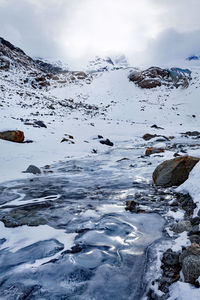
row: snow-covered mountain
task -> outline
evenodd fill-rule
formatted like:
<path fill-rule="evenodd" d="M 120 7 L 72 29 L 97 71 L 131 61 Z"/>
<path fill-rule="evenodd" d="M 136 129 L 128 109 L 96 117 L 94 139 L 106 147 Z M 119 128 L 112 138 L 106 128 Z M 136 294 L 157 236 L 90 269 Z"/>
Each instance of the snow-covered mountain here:
<path fill-rule="evenodd" d="M 170 189 L 152 186 L 152 173 L 159 164 L 166 160 L 185 155 L 199 157 L 200 119 L 199 91 L 200 85 L 200 67 L 190 65 L 188 70 L 178 66 L 167 69 L 153 67 L 143 70 L 131 68 L 124 57 L 116 58 L 96 58 L 90 62 L 87 71 L 70 71 L 44 60 L 31 58 L 20 49 L 0 38 L 0 133 L 6 130 L 22 130 L 26 138 L 22 144 L 0 139 L 0 182 L 0 226 L 1 230 L 0 245 L 1 282 L 0 291 L 2 299 L 15 299 L 16 295 L 29 299 L 83 299 L 141 299 L 148 290 L 147 299 L 184 299 L 185 294 L 190 294 L 191 299 L 198 299 L 199 291 L 197 281 L 190 285 L 180 275 L 182 267 L 178 258 L 198 249 L 199 225 L 199 163 L 194 168 L 189 179 L 177 191 L 173 186 Z M 171 227 L 178 225 L 183 231 L 173 231 Z M 193 253 L 197 262 L 199 263 L 199 256 Z M 27 172 L 38 173 L 34 175 Z M 183 252 L 187 247 L 187 253 Z"/>
<path fill-rule="evenodd" d="M 119 55 L 121 56 L 117 56 L 102 58 L 97 56 L 92 60 L 89 61 L 87 68 L 89 70 L 92 72 L 103 72 L 108 71 L 125 68 L 129 67 L 128 61 L 124 55 Z"/>

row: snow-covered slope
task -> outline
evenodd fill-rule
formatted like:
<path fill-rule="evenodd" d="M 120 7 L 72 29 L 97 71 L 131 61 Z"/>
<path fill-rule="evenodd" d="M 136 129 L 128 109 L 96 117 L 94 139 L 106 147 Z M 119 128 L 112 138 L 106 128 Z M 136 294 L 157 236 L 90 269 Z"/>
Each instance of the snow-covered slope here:
<path fill-rule="evenodd" d="M 150 89 L 141 89 L 127 78 L 134 68 L 128 68 L 125 59 L 97 59 L 91 63 L 88 72 L 54 72 L 48 68 L 48 72 L 44 70 L 40 63 L 30 58 L 21 50 L 1 42 L 0 95 L 0 131 L 7 129 L 23 130 L 26 140 L 32 140 L 32 143 L 25 143 L 19 144 L 0 140 L 0 163 L 1 167 L 0 182 L 31 176 L 21 172 L 31 165 L 35 165 L 44 170 L 45 165 L 77 159 L 84 159 L 107 162 L 109 156 L 108 168 L 116 168 L 116 164 L 120 163 L 122 174 L 138 182 L 146 182 L 151 183 L 152 172 L 159 163 L 176 155 L 187 154 L 200 157 L 199 144 L 199 137 L 186 134 L 188 132 L 198 131 L 200 127 L 200 106 L 199 102 L 200 74 L 200 68 L 196 66 L 190 66 L 192 81 L 187 89 L 177 88 L 170 88 L 166 86 Z M 160 141 L 165 149 L 163 153 L 150 156 L 144 156 L 146 148 L 150 146 L 158 147 Z M 146 142 L 142 137 L 147 133 L 155 135 L 154 139 Z M 114 143 L 113 147 L 100 143 L 104 137 Z M 189 179 L 196 181 L 199 166 L 197 166 Z M 182 187 L 189 192 L 190 181 Z M 37 121 L 42 121 L 47 127 L 37 126 Z M 184 216 L 178 211 L 174 218 Z M 198 187 L 194 194 L 195 198 L 199 193 Z M 125 198 L 126 192 L 122 193 L 121 199 Z M 179 290 L 175 287 L 175 293 Z"/>

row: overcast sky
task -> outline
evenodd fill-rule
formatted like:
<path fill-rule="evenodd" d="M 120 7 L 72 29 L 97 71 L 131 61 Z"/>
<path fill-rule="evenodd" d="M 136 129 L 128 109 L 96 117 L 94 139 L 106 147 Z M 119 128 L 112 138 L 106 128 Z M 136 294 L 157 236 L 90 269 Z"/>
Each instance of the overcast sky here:
<path fill-rule="evenodd" d="M 177 59 L 186 57 L 196 53 L 200 53 L 200 0 L 82 0 L 0 0 L 0 35 L 11 42 L 20 47 L 29 55 L 34 56 L 61 58 L 64 60 L 81 60 L 96 55 L 100 55 L 104 56 L 113 54 L 124 53 L 134 63 L 162 63 L 171 62 Z"/>

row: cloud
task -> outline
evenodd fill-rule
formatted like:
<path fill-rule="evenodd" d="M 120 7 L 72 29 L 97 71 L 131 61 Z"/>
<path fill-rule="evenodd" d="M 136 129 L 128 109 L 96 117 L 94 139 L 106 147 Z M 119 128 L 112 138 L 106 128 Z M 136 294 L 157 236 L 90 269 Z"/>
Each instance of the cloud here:
<path fill-rule="evenodd" d="M 200 0 L 158 0 L 72 0 L 0 0 L 0 35 L 20 47 L 31 56 L 36 56 L 61 58 L 65 60 L 72 59 L 81 60 L 85 57 L 90 57 L 96 55 L 106 55 L 120 53 L 126 54 L 134 63 L 145 62 L 147 63 L 169 61 L 195 53 L 200 53 L 199 40 L 200 22 L 199 20 Z"/>

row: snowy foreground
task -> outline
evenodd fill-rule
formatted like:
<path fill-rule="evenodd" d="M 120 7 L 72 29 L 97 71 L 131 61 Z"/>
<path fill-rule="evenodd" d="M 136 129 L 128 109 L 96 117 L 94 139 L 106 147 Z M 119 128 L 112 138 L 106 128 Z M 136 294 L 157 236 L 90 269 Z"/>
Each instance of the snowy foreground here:
<path fill-rule="evenodd" d="M 174 158 L 174 153 L 185 154 L 200 157 L 199 140 L 182 135 L 189 131 L 196 131 L 200 128 L 199 91 L 200 68 L 192 66 L 192 81 L 188 89 L 169 89 L 162 87 L 149 90 L 140 89 L 127 79 L 131 68 L 103 72 L 94 77 L 90 84 L 83 82 L 77 84 L 71 83 L 64 86 L 50 87 L 46 90 L 37 90 L 32 97 L 22 97 L 16 94 L 18 87 L 15 83 L 15 73 L 12 81 L 7 82 L 7 88 L 1 95 L 4 104 L 0 109 L 1 129 L 24 130 L 26 140 L 32 140 L 32 143 L 18 144 L 0 140 L 0 159 L 1 171 L 0 176 L 1 186 L 5 188 L 1 198 L 6 200 L 0 207 L 3 212 L 19 205 L 58 201 L 60 199 L 59 188 L 64 190 L 64 181 L 66 180 L 65 196 L 72 200 L 63 209 L 60 205 L 58 213 L 46 222 L 33 227 L 25 225 L 14 228 L 7 228 L 1 221 L 0 249 L 8 259 L 13 260 L 11 253 L 17 253 L 18 265 L 13 268 L 3 265 L 2 282 L 10 276 L 9 285 L 18 278 L 28 285 L 41 283 L 43 290 L 51 290 L 51 273 L 55 267 L 55 290 L 66 292 L 74 299 L 102 299 L 101 295 L 106 299 L 141 299 L 141 294 L 160 273 L 160 257 L 166 249 L 171 248 L 176 251 L 189 244 L 185 233 L 176 235 L 166 228 L 172 239 L 162 236 L 163 223 L 183 219 L 185 213 L 179 209 L 175 211 L 168 210 L 162 211 L 162 202 L 156 209 L 145 203 L 140 207 L 146 212 L 153 210 L 154 214 L 132 214 L 124 209 L 127 200 L 131 200 L 141 191 L 147 196 L 152 193 L 152 174 L 156 166 L 164 160 Z M 192 170 L 189 179 L 176 191 L 190 194 L 197 205 L 195 215 L 200 208 L 200 189 L 199 182 L 200 162 Z M 199 289 L 181 280 L 171 285 L 169 299 L 199 299 Z M 32 261 L 26 258 L 27 252 L 21 248 L 50 241 L 47 246 L 50 254 L 34 255 Z M 56 103 L 69 99 L 100 108 L 96 113 L 94 109 L 91 113 L 81 108 L 70 110 Z M 59 281 L 62 276 L 59 272 L 74 272 L 78 266 L 87 271 L 88 279 L 77 278 Z M 146 271 L 143 279 L 139 276 L 138 282 L 145 279 L 143 288 L 134 279 L 139 271 L 131 261 L 131 257 L 136 257 Z M 27 183 L 33 179 L 33 188 L 37 189 L 51 190 L 54 181 L 57 188 L 54 192 L 29 194 L 26 191 Z M 70 250 L 76 244 L 86 245 L 87 251 L 74 256 L 71 252 L 64 257 L 63 253 Z M 165 152 L 144 157 L 145 149 L 150 146 L 165 148 Z M 46 294 L 36 292 L 26 299 L 61 299 L 58 292 L 53 298 Z M 30 164 L 41 168 L 42 175 L 31 175 L 23 172 Z M 169 137 L 173 135 L 172 141 L 155 138 L 146 142 L 142 137 L 147 133 Z M 47 128 L 37 128 L 25 123 L 31 123 L 34 118 L 43 121 Z M 114 143 L 113 147 L 99 143 L 98 134 Z M 126 275 L 132 272 L 136 295 L 131 289 L 131 278 Z M 81 203 L 77 196 L 80 191 L 80 197 L 87 192 L 86 202 Z M 144 253 L 149 246 L 150 257 L 147 264 Z M 72 201 L 73 197 L 69 196 L 69 190 L 73 193 L 78 205 Z M 52 269 L 48 266 L 61 257 Z M 16 285 L 14 293 L 20 293 L 20 287 Z M 31 88 L 25 87 L 24 94 L 31 92 Z M 0 79 L 0 85 L 5 84 L 6 79 Z M 13 299 L 4 293 L 3 299 Z M 68 139 L 68 135 L 73 136 L 73 143 Z M 71 219 L 68 226 L 64 217 Z M 25 256 L 24 261 L 19 259 L 20 255 Z M 48 108 L 52 102 L 54 110 Z M 61 143 L 63 137 L 69 140 Z M 159 128 L 151 128 L 155 123 Z M 162 217 L 154 213 L 162 212 Z M 102 291 L 102 287 L 106 287 L 106 293 Z M 97 197 L 99 187 L 101 196 Z M 162 293 L 156 289 L 160 298 Z M 110 292 L 116 289 L 116 295 Z M 108 228 L 114 233 L 107 233 Z M 62 270 L 65 263 L 67 270 Z M 165 190 L 166 198 L 170 197 Z M 62 208 L 64 216 L 61 220 Z M 123 265 L 117 272 L 119 265 Z M 60 221 L 56 224 L 57 217 Z M 94 241 L 96 246 L 92 247 Z"/>

